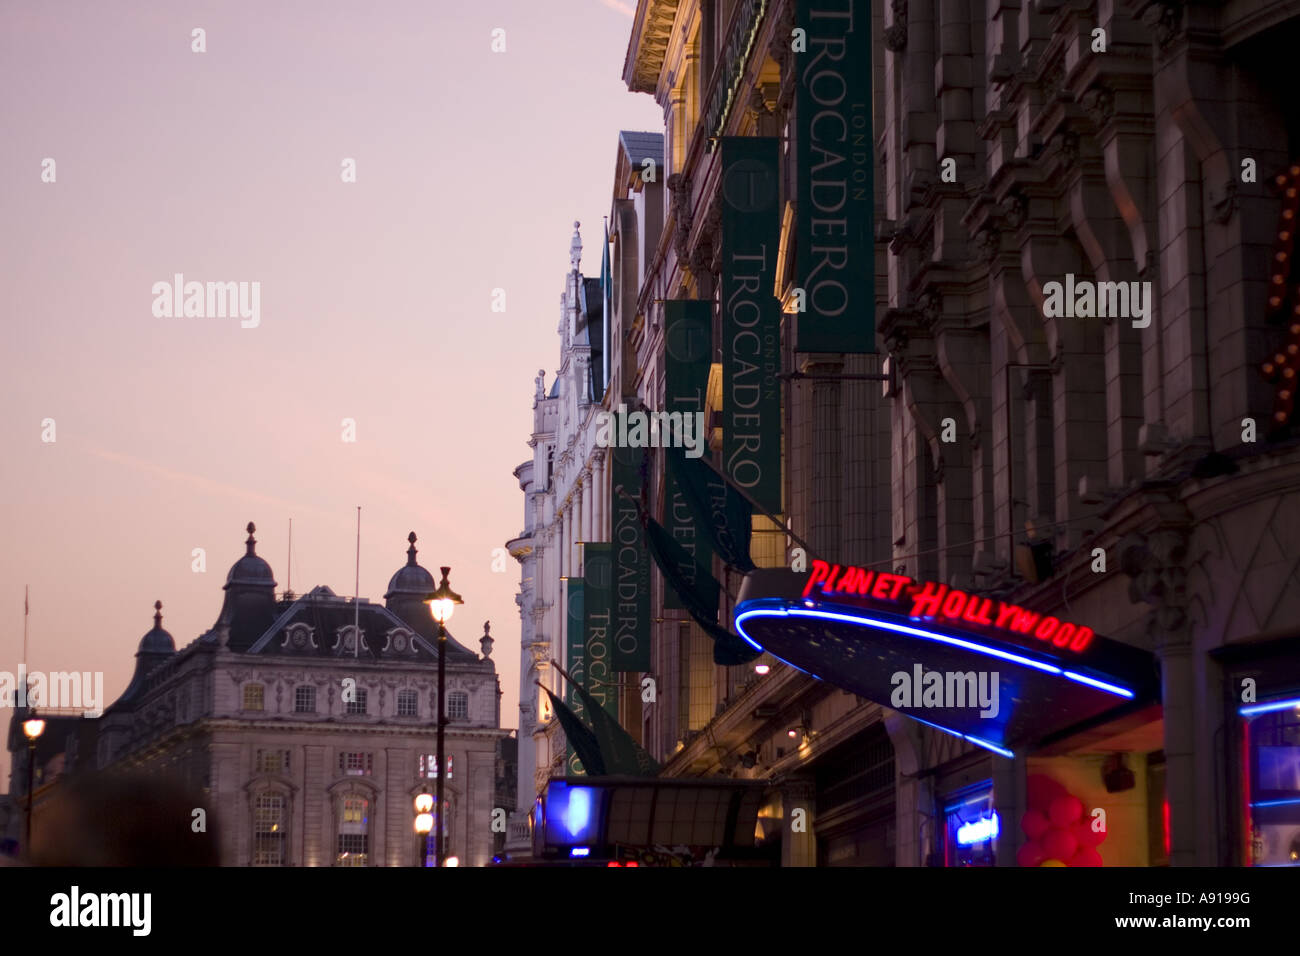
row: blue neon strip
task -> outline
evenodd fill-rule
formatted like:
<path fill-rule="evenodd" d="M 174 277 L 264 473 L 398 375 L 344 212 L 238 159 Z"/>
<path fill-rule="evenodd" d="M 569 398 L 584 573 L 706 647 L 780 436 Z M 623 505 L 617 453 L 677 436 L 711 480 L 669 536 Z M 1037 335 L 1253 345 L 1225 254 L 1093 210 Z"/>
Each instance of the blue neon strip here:
<path fill-rule="evenodd" d="M 1253 705 L 1239 708 L 1239 715 L 1247 717 L 1252 717 L 1260 714 L 1282 710 L 1292 707 L 1300 707 L 1300 698 L 1289 699 Z"/>
<path fill-rule="evenodd" d="M 1257 802 L 1252 802 L 1249 806 L 1258 808 L 1300 804 L 1300 798 L 1283 799 Z"/>
<path fill-rule="evenodd" d="M 1134 693 L 1116 685 L 1105 682 L 1074 672 L 1066 670 L 1064 674 L 1067 678 L 1104 690 L 1110 693 L 1130 699 L 1134 698 Z"/>
<path fill-rule="evenodd" d="M 919 718 L 908 712 L 901 712 L 905 716 L 950 735 L 964 739 L 976 745 L 1008 758 L 1015 758 L 1013 752 L 983 739 L 954 730 Z"/>
<path fill-rule="evenodd" d="M 778 611 L 771 609 L 762 608 L 742 612 L 735 619 L 737 629 L 744 635 L 742 623 L 750 617 L 779 617 L 788 616 L 827 619 L 887 630 L 948 644 L 1034 668 L 1047 673 L 1059 675 L 1063 673 L 1061 668 L 1002 650 L 987 647 L 965 640 L 904 625 L 863 616 L 851 615 L 835 612 L 794 608 Z"/>
<path fill-rule="evenodd" d="M 797 608 L 758 608 L 741 612 L 735 619 L 736 628 L 744 638 L 757 648 L 763 650 L 743 631 L 743 622 L 751 617 L 783 617 L 787 616 L 821 618 L 883 629 L 952 645 L 1033 668 L 1046 673 L 1065 676 L 1070 679 L 1127 699 L 1135 699 L 1135 693 L 1123 687 L 1019 655 L 950 636 L 871 617 Z"/>

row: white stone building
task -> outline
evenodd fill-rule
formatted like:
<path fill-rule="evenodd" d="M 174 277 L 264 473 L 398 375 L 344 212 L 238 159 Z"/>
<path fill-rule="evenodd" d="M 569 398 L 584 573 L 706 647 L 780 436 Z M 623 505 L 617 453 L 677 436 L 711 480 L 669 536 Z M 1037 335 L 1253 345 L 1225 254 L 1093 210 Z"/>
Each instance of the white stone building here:
<path fill-rule="evenodd" d="M 209 794 L 208 813 L 219 821 L 224 865 L 317 866 L 411 866 L 420 864 L 412 804 L 415 794 L 436 785 L 437 633 L 423 599 L 437 587 L 432 575 L 417 563 L 413 532 L 407 562 L 391 579 L 383 605 L 339 596 L 322 585 L 299 597 L 276 594 L 271 567 L 256 553 L 251 522 L 246 553 L 229 571 L 221 613 L 214 627 L 179 651 L 156 613 L 154 628 L 141 639 L 132 683 L 99 721 L 98 767 L 143 767 L 173 773 Z M 493 853 L 492 817 L 499 724 L 499 683 L 492 663 L 447 636 L 447 853 L 467 865 L 486 865 Z"/>
<path fill-rule="evenodd" d="M 566 739 L 538 682 L 562 698 L 566 684 L 551 662 L 566 660 L 566 578 L 582 575 L 582 541 L 608 541 L 607 520 L 609 495 L 605 449 L 595 446 L 596 414 L 604 405 L 606 373 L 602 345 L 607 339 L 600 279 L 584 278 L 580 269 L 582 242 L 576 221 L 570 248 L 571 266 L 561 298 L 561 319 L 557 330 L 561 340 L 560 366 L 548 392 L 545 388 L 545 373 L 539 370 L 534 397 L 533 457 L 514 470 L 525 496 L 525 529 L 506 546 L 522 566 L 519 603 L 521 616 L 520 705 L 518 811 L 512 822 L 508 851 L 526 848 L 528 836 L 527 813 L 548 777 L 565 772 Z"/>

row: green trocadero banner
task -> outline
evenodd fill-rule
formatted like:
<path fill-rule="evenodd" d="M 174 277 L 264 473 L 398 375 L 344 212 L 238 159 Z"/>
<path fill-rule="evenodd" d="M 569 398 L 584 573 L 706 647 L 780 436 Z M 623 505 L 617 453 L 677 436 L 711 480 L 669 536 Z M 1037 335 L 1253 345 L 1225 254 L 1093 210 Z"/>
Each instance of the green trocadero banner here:
<path fill-rule="evenodd" d="M 623 447 L 616 444 L 610 447 L 612 462 L 612 573 L 611 670 L 641 672 L 650 670 L 650 557 L 637 511 L 637 506 L 645 478 L 644 467 L 646 452 L 645 447 Z M 618 434 L 624 434 L 626 430 L 621 426 Z"/>
<path fill-rule="evenodd" d="M 803 311 L 798 315 L 795 348 L 799 351 L 854 353 L 875 352 L 873 145 L 871 33 L 871 9 L 868 0 L 796 0 L 796 27 L 805 31 L 806 50 L 795 52 L 798 180 L 796 239 L 796 287 L 803 289 Z"/>
<path fill-rule="evenodd" d="M 722 247 L 721 307 L 722 315 L 723 426 L 723 471 L 728 478 L 771 512 L 781 511 L 780 305 L 773 293 L 779 236 L 778 142 L 777 138 L 725 137 L 721 139 Z"/>
<path fill-rule="evenodd" d="M 665 409 L 671 414 L 680 412 L 683 417 L 696 416 L 692 434 L 699 436 L 707 434 L 707 426 L 703 421 L 710 363 L 712 304 L 707 300 L 670 300 L 665 302 Z M 672 473 L 665 471 L 664 526 L 674 541 L 693 559 L 679 568 L 681 577 L 693 587 L 699 577 L 698 568 L 711 573 L 713 556 L 708 529 L 697 527 L 696 517 Z M 675 588 L 666 586 L 663 590 L 664 608 L 684 610 L 685 606 Z"/>
<path fill-rule="evenodd" d="M 584 569 L 583 592 L 584 673 L 582 682 L 591 696 L 613 715 L 617 715 L 617 689 L 611 664 L 611 593 L 612 571 L 611 545 L 607 543 L 586 543 L 583 549 Z M 591 715 L 584 715 L 584 719 L 591 721 Z"/>
<path fill-rule="evenodd" d="M 579 578 L 570 577 L 567 582 L 567 658 L 566 667 L 573 680 L 579 682 L 585 681 L 585 638 L 584 581 Z M 565 701 L 579 718 L 584 718 L 583 703 L 572 684 L 566 684 Z M 585 772 L 575 753 L 572 741 L 567 745 L 566 765 L 569 775 L 577 775 Z"/>

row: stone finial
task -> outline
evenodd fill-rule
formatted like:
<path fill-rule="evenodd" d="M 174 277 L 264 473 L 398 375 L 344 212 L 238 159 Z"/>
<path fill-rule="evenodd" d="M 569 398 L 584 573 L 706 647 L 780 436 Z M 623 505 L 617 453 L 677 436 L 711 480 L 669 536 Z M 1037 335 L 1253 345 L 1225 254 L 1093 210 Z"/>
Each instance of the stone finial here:
<path fill-rule="evenodd" d="M 161 610 L 162 604 L 160 600 L 156 600 L 154 606 L 155 610 L 154 621 L 155 629 L 161 629 L 162 619 Z"/>
<path fill-rule="evenodd" d="M 571 267 L 576 270 L 580 267 L 581 255 L 583 247 L 579 230 L 580 228 L 580 221 L 574 221 L 574 233 L 571 241 L 570 252 Z"/>
<path fill-rule="evenodd" d="M 483 657 L 486 660 L 490 658 L 494 641 L 490 634 L 490 621 L 484 621 L 484 633 L 480 640 Z"/>
<path fill-rule="evenodd" d="M 256 541 L 252 534 L 255 532 L 255 525 L 251 520 L 246 527 L 248 534 L 246 541 L 247 555 L 255 555 L 255 547 Z"/>
<path fill-rule="evenodd" d="M 413 566 L 417 564 L 416 560 L 417 550 L 415 546 L 417 539 L 415 532 L 411 531 L 408 536 L 409 547 L 407 553 L 408 559 L 407 566 Z"/>

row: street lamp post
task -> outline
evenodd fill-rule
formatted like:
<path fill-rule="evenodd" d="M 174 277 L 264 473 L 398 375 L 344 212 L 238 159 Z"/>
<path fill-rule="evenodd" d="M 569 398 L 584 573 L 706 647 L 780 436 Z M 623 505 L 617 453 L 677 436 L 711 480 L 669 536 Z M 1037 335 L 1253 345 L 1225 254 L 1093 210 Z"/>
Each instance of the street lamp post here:
<path fill-rule="evenodd" d="M 415 825 L 415 830 L 419 837 L 418 843 L 419 865 L 427 868 L 428 844 L 428 835 L 433 825 L 433 819 L 430 811 L 433 805 L 433 797 L 425 791 L 415 797 L 414 806 L 416 812 Z"/>
<path fill-rule="evenodd" d="M 23 731 L 28 741 L 26 814 L 24 852 L 30 861 L 31 853 L 33 802 L 34 775 L 36 756 L 36 741 L 44 731 L 45 721 L 30 715 L 28 719 L 23 722 Z"/>
<path fill-rule="evenodd" d="M 434 866 L 439 867 L 444 866 L 445 836 L 445 819 L 444 784 L 446 763 L 445 754 L 445 729 L 446 717 L 445 694 L 446 622 L 451 618 L 455 606 L 463 603 L 461 597 L 450 589 L 448 577 L 451 567 L 443 566 L 441 570 L 442 578 L 437 590 L 426 599 L 434 619 L 438 624 L 438 695 L 437 733 L 436 822 L 434 841 Z"/>

